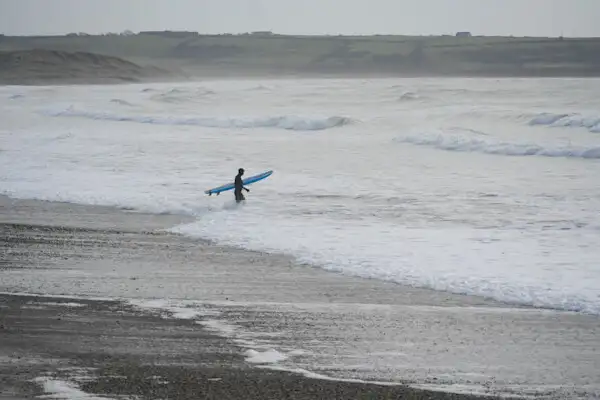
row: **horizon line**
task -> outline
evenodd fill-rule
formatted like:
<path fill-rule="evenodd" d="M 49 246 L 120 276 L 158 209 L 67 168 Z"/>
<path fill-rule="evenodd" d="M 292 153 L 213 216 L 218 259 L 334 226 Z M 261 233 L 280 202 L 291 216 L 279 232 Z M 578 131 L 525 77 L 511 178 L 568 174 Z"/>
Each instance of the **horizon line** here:
<path fill-rule="evenodd" d="M 278 33 L 266 30 L 240 32 L 200 33 L 202 32 L 187 30 L 146 30 L 135 32 L 126 29 L 119 32 L 106 32 L 98 33 L 76 32 L 49 34 L 12 34 L 0 33 L 0 36 L 9 37 L 58 37 L 87 36 L 91 37 L 100 36 L 135 36 L 150 33 L 185 33 L 194 34 L 198 36 L 258 36 L 301 37 L 380 37 L 384 36 L 391 37 L 457 37 L 457 33 L 468 32 L 473 38 L 480 37 L 524 38 L 558 38 L 581 39 L 595 39 L 600 38 L 600 36 L 568 36 L 560 35 L 556 36 L 542 35 L 525 35 L 503 34 L 477 34 L 467 31 L 458 31 L 453 34 L 448 33 L 428 34 L 368 33 L 359 33 L 355 34 L 341 33 L 335 34 L 329 33 L 304 33 L 300 34 L 284 33 Z"/>

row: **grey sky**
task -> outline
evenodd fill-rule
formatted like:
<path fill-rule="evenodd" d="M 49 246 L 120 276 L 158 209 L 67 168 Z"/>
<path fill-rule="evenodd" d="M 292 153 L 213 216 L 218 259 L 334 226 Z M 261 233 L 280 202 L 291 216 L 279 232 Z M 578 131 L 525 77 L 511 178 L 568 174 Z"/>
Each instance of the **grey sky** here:
<path fill-rule="evenodd" d="M 271 30 L 277 33 L 304 34 L 449 34 L 464 30 L 484 35 L 547 36 L 600 36 L 600 0 L 0 0 L 0 32 L 6 34 L 62 34 L 70 32 L 83 32 L 94 33 L 149 30 L 190 30 L 205 33 L 242 32 L 258 30 Z"/>

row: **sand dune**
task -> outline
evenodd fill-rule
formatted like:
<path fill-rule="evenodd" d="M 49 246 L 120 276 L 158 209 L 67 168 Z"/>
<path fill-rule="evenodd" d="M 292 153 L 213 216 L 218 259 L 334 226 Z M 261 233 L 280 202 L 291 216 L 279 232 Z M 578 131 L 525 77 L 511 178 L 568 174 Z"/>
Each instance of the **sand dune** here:
<path fill-rule="evenodd" d="M 139 65 L 121 58 L 86 52 L 71 52 L 51 50 L 36 49 L 32 50 L 12 51 L 0 52 L 0 84 L 27 84 L 52 83 L 93 83 L 132 82 L 167 76 L 168 71 L 158 68 Z"/>

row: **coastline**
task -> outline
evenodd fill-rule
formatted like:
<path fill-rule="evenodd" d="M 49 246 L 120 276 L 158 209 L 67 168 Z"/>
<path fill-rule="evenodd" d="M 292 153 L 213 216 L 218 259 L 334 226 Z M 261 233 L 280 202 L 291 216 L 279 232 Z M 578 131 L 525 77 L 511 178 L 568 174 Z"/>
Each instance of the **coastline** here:
<path fill-rule="evenodd" d="M 104 398 L 117 398 L 122 396 L 143 398 L 212 399 L 333 399 L 364 398 L 442 399 L 473 400 L 486 397 L 480 397 L 410 389 L 399 385 L 390 386 L 308 378 L 292 373 L 250 368 L 225 339 L 211 334 L 184 320 L 167 320 L 155 315 L 142 314 L 122 303 L 111 301 L 70 300 L 51 297 L 0 295 L 0 398 L 23 399 L 51 395 L 61 398 L 100 396 Z"/>
<path fill-rule="evenodd" d="M 475 396 L 345 381 L 340 376 L 356 372 L 332 369 L 338 380 L 314 379 L 298 374 L 276 370 L 278 363 L 254 364 L 248 361 L 247 351 L 262 352 L 261 344 L 273 346 L 281 339 L 280 352 L 316 340 L 325 343 L 337 334 L 341 352 L 346 342 L 359 344 L 373 336 L 389 337 L 389 346 L 411 352 L 412 361 L 455 363 L 451 368 L 490 370 L 501 376 L 513 376 L 505 369 L 513 369 L 524 383 L 535 383 L 546 373 L 551 379 L 568 381 L 578 374 L 582 382 L 572 382 L 574 393 L 591 390 L 600 383 L 592 372 L 600 363 L 600 322 L 596 317 L 514 306 L 479 298 L 405 287 L 389 283 L 348 277 L 296 264 L 291 258 L 225 247 L 163 232 L 165 228 L 189 221 L 188 217 L 146 214 L 104 207 L 10 199 L 0 195 L 0 245 L 5 258 L 1 265 L 0 304 L 0 377 L 6 397 L 19 398 L 41 395 L 46 381 L 29 382 L 49 372 L 60 382 L 80 385 L 75 389 L 98 395 L 137 395 L 147 398 L 291 398 L 388 398 L 471 399 Z M 435 378 L 426 385 L 449 391 L 461 383 Z M 175 307 L 186 314 L 179 318 L 163 318 Z M 398 383 L 415 384 L 409 377 L 398 376 Z M 540 398 L 551 398 L 557 392 L 541 392 Z M 499 388 L 491 382 L 488 391 L 492 396 Z M 518 365 L 522 357 L 532 359 L 530 364 Z M 441 370 L 431 363 L 432 377 Z M 115 299 L 110 301 L 92 300 L 96 297 Z M 94 379 L 79 379 L 84 372 Z M 399 340 L 411 342 L 409 350 Z M 151 306 L 134 307 L 135 302 Z M 561 359 L 564 365 L 551 365 Z M 477 385 L 477 377 L 468 378 Z"/>
<path fill-rule="evenodd" d="M 9 58 L 16 52 L 50 53 L 36 56 L 28 68 L 22 66 L 15 71 L 12 61 L 3 63 L 12 80 L 63 83 L 75 80 L 99 81 L 107 77 L 114 81 L 140 81 L 149 76 L 178 76 L 182 79 L 265 77 L 273 78 L 279 76 L 316 78 L 322 76 L 341 78 L 356 77 L 367 78 L 375 76 L 398 77 L 509 77 L 599 77 L 598 58 L 592 55 L 598 52 L 599 42 L 596 38 L 468 36 L 470 37 L 438 36 L 371 35 L 365 36 L 320 36 L 284 35 L 268 32 L 238 35 L 228 34 L 217 35 L 183 32 L 155 31 L 128 35 L 0 36 L 0 53 L 5 52 Z M 92 62 L 83 58 L 81 52 L 89 52 Z M 39 56 L 46 61 L 43 67 L 38 66 Z M 62 55 L 58 60 L 52 54 L 58 52 Z M 4 66 L 0 56 L 0 69 Z M 120 62 L 107 57 L 120 58 Z M 73 59 L 65 62 L 64 57 Z"/>

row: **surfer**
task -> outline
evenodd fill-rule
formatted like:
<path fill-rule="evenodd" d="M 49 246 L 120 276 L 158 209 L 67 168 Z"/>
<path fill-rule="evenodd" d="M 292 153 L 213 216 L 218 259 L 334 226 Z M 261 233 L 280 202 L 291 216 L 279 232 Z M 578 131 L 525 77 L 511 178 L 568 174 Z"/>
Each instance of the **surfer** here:
<path fill-rule="evenodd" d="M 249 191 L 250 190 L 243 186 L 243 184 L 242 177 L 244 173 L 244 169 L 240 168 L 238 171 L 238 175 L 236 175 L 234 182 L 234 191 L 236 202 L 239 203 L 245 199 L 244 195 L 242 194 L 242 190 L 246 190 L 248 193 Z"/>

